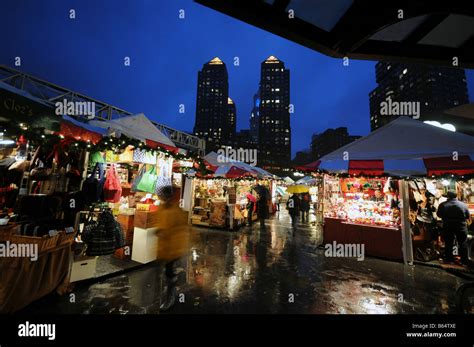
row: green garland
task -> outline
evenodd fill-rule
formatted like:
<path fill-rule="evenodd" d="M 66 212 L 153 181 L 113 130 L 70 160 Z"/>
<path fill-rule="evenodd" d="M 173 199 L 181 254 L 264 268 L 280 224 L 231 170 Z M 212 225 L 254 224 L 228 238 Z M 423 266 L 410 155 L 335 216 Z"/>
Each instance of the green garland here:
<path fill-rule="evenodd" d="M 64 151 L 73 153 L 85 150 L 92 152 L 103 152 L 109 150 L 117 154 L 122 153 L 128 146 L 132 146 L 136 149 L 140 149 L 151 152 L 155 154 L 163 153 L 166 157 L 170 157 L 176 160 L 191 160 L 198 164 L 198 170 L 200 174 L 204 176 L 213 172 L 208 170 L 204 161 L 201 157 L 191 154 L 185 155 L 181 153 L 176 153 L 167 149 L 162 147 L 154 148 L 139 140 L 128 137 L 122 134 L 120 138 L 108 137 L 103 137 L 97 144 L 79 139 L 67 138 L 57 133 L 46 132 L 45 128 L 28 128 L 11 125 L 5 129 L 4 137 L 5 136 L 17 141 L 23 136 L 28 140 L 29 145 L 35 148 L 39 146 L 47 153 L 52 152 L 56 148 L 61 148 L 61 142 L 66 139 Z"/>

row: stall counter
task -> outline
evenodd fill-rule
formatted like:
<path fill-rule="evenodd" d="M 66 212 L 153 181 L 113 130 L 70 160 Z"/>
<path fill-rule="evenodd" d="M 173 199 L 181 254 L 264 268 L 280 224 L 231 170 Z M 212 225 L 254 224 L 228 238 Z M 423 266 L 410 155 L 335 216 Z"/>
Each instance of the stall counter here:
<path fill-rule="evenodd" d="M 402 234 L 400 228 L 367 225 L 347 222 L 345 219 L 333 218 L 324 218 L 324 244 L 335 242 L 343 244 L 364 244 L 365 255 L 379 257 L 394 260 L 403 260 L 402 241 Z"/>

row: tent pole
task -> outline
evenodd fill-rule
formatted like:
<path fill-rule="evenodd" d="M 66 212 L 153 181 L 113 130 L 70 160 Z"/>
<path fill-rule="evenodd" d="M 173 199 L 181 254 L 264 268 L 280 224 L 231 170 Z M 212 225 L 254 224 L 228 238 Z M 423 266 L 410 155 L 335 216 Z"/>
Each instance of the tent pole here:
<path fill-rule="evenodd" d="M 188 225 L 192 225 L 192 216 L 194 208 L 195 192 L 194 194 L 195 186 L 195 178 L 194 176 L 191 180 L 191 194 L 190 209 L 188 213 Z"/>
<path fill-rule="evenodd" d="M 413 265 L 413 252 L 411 232 L 410 226 L 409 215 L 409 200 L 408 181 L 401 179 L 399 181 L 399 191 L 401 203 L 401 211 L 400 209 L 401 217 L 401 231 L 404 262 L 405 265 Z"/>

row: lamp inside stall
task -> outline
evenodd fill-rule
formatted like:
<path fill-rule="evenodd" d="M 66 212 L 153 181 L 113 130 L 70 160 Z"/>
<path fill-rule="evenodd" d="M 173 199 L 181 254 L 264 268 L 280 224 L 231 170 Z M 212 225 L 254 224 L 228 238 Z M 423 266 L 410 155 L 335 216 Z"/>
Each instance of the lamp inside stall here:
<path fill-rule="evenodd" d="M 0 132 L 0 146 L 7 146 L 14 145 L 16 142 L 13 140 L 4 136 L 4 132 Z"/>

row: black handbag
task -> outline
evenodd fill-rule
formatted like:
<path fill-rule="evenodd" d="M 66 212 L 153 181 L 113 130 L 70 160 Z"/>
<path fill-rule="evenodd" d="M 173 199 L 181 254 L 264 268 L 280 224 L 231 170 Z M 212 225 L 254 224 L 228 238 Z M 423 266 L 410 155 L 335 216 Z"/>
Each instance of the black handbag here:
<path fill-rule="evenodd" d="M 85 224 L 81 239 L 87 244 L 86 255 L 91 256 L 98 256 L 112 254 L 115 250 L 124 246 L 125 244 L 124 235 L 120 225 L 115 219 L 110 210 L 103 210 L 97 221 L 94 221 L 90 218 Z"/>
<path fill-rule="evenodd" d="M 89 205 L 93 203 L 101 200 L 102 191 L 105 178 L 105 171 L 102 163 L 96 163 L 95 167 L 88 178 L 84 181 L 82 191 L 84 194 L 86 204 Z M 98 173 L 98 179 L 96 176 Z"/>

